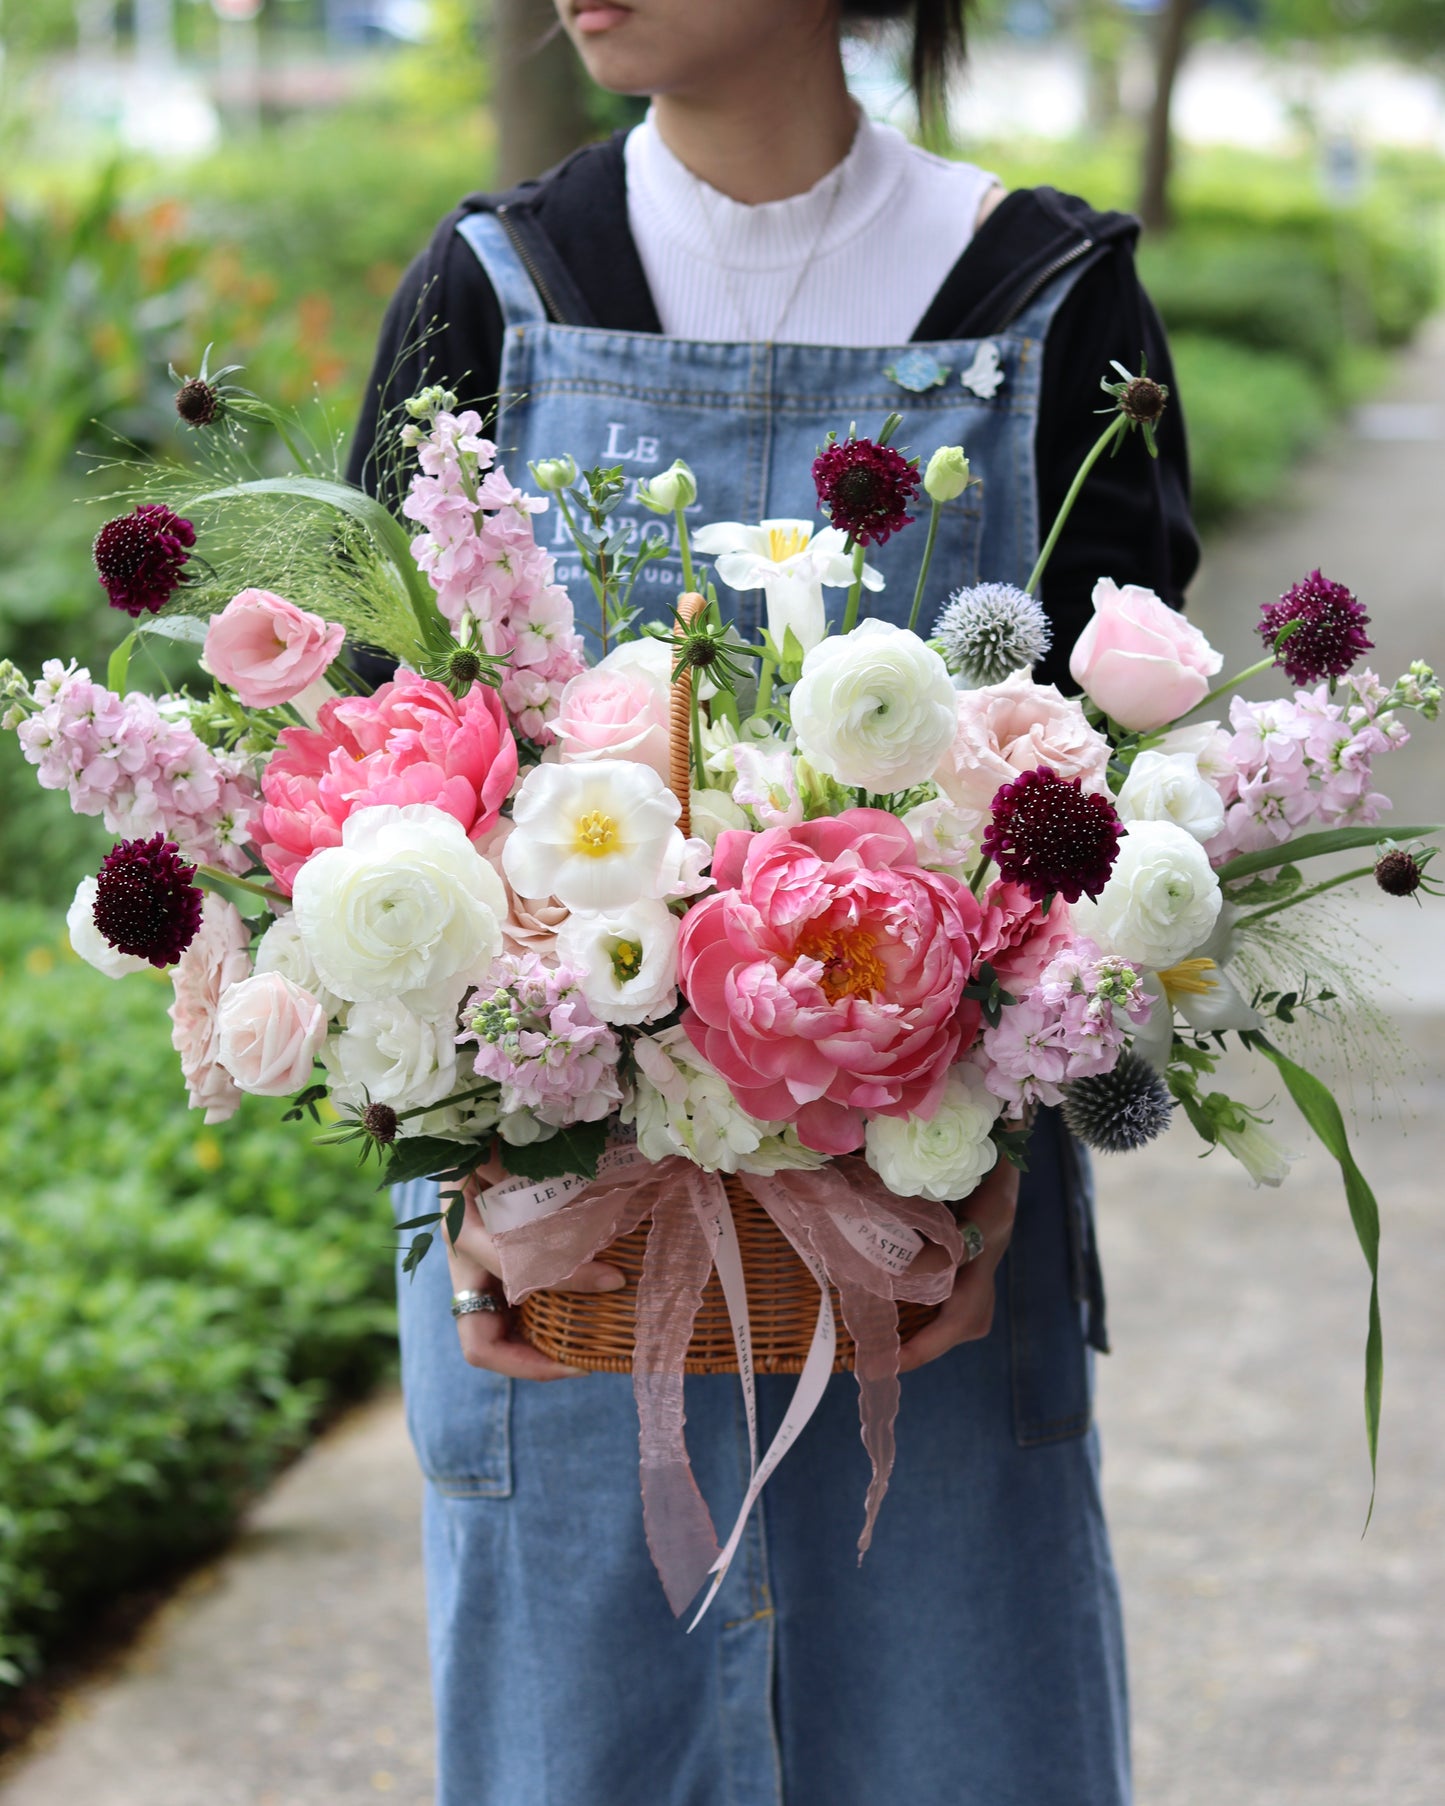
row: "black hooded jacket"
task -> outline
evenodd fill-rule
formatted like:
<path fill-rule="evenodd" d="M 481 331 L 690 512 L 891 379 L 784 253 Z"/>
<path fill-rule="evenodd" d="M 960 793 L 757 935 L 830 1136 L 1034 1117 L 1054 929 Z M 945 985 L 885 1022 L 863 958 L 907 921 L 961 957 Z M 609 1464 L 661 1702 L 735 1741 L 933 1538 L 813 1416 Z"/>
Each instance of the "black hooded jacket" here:
<path fill-rule="evenodd" d="M 502 219 L 554 320 L 615 331 L 658 333 L 662 328 L 628 224 L 622 132 L 578 151 L 550 172 L 501 195 L 470 195 L 442 221 L 425 251 L 412 263 L 389 307 L 350 460 L 349 476 L 375 492 L 380 485 L 373 450 L 380 419 L 429 382 L 442 381 L 484 414 L 499 385 L 503 322 L 486 273 L 455 227 L 465 214 L 490 209 Z M 914 330 L 914 341 L 987 337 L 1002 331 L 1052 276 L 1077 260 L 1088 265 L 1056 315 L 1046 343 L 1037 435 L 1040 522 L 1046 532 L 1103 420 L 1109 401 L 1098 386 L 1115 361 L 1175 386 L 1162 325 L 1138 281 L 1133 258 L 1139 223 L 1047 187 L 1009 193 L 978 230 Z M 1067 653 L 1090 615 L 1092 589 L 1101 575 L 1151 588 L 1177 607 L 1198 563 L 1198 544 L 1190 517 L 1188 466 L 1182 416 L 1175 396 L 1157 429 L 1160 457 L 1151 460 L 1139 434 L 1132 433 L 1114 458 L 1101 460 L 1085 484 L 1042 583 L 1042 597 L 1055 625 L 1055 648 L 1036 676 L 1067 684 Z"/>

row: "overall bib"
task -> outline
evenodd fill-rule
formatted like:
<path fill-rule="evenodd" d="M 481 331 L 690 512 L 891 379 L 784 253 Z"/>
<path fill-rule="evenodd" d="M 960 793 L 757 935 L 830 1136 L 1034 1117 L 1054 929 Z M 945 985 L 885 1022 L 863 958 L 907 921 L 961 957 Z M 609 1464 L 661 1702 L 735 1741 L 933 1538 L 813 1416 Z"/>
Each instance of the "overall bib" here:
<path fill-rule="evenodd" d="M 993 1331 L 903 1379 L 896 1470 L 865 1562 L 855 1555 L 868 1472 L 851 1376 L 838 1376 L 756 1507 L 718 1601 L 690 1637 L 669 1612 L 642 1536 L 634 1397 L 625 1375 L 528 1385 L 469 1368 L 458 1352 L 445 1262 L 435 1251 L 400 1289 L 402 1362 L 409 1426 L 426 1480 L 424 1535 L 441 1806 L 873 1806 L 896 1797 L 936 1806 L 1128 1806 L 1127 1702 L 1119 1600 L 1100 1502 L 1088 1342 L 1104 1346 L 1087 1171 L 1053 1111 L 1040 1113 L 1011 1247 L 999 1270 Z M 697 522 L 816 515 L 809 465 L 829 430 L 875 434 L 889 410 L 905 415 L 894 442 L 925 459 L 938 444 L 963 443 L 983 484 L 943 510 L 925 629 L 952 587 L 985 579 L 1024 582 L 1039 542 L 1033 447 L 1043 346 L 1052 319 L 1085 261 L 1062 272 L 994 339 L 866 349 L 698 342 L 553 324 L 501 222 L 477 213 L 459 226 L 485 267 L 505 316 L 498 458 L 524 487 L 527 461 L 562 453 L 644 477 L 684 456 L 699 478 Z M 735 1377 L 688 1378 L 688 1445 L 698 1482 L 719 1525 L 732 1522 L 749 1479 L 747 1426 Z M 888 580 L 870 611 L 906 623 L 924 535 L 918 525 L 869 554 Z M 647 567 L 634 599 L 660 618 L 681 588 L 676 550 Z M 770 1439 L 790 1399 L 792 1377 L 759 1379 L 759 1434 Z M 596 622 L 591 589 L 560 540 L 553 548 L 584 628 Z M 763 593 L 718 589 L 747 634 L 762 625 Z M 418 1182 L 395 1194 L 400 1219 L 435 1208 L 435 1187 Z M 672 522 L 623 506 L 639 530 L 670 537 Z"/>

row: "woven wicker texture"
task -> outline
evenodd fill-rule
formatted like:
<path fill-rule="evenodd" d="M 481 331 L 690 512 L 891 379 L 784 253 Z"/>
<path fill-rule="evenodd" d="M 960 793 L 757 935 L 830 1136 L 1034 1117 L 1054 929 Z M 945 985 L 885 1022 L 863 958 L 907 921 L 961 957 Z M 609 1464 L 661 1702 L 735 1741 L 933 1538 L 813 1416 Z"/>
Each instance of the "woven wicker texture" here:
<path fill-rule="evenodd" d="M 748 1295 L 750 1324 L 756 1371 L 793 1375 L 801 1371 L 815 1326 L 820 1294 L 807 1269 L 770 1219 L 736 1179 L 725 1180 L 739 1239 Z M 533 1293 L 519 1308 L 520 1324 L 524 1337 L 553 1359 L 590 1371 L 630 1372 L 634 1336 L 636 1283 L 641 1273 L 649 1225 L 644 1224 L 603 1250 L 597 1258 L 616 1266 L 628 1276 L 627 1288 L 610 1294 Z M 730 1320 L 720 1281 L 714 1271 L 705 1290 L 684 1369 L 689 1373 L 736 1373 L 738 1368 Z M 900 1333 L 906 1338 L 937 1315 L 936 1307 L 905 1303 L 899 1306 Z M 843 1325 L 836 1290 L 832 1295 L 839 1336 L 834 1371 L 852 1371 L 855 1348 Z"/>

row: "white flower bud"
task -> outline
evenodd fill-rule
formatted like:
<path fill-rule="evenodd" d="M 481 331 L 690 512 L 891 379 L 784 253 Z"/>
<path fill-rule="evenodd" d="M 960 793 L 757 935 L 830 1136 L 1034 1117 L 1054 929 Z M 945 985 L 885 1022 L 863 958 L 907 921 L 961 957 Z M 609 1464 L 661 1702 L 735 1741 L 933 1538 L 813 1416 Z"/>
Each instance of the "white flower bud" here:
<path fill-rule="evenodd" d="M 941 446 L 930 457 L 924 476 L 924 489 L 933 502 L 942 503 L 958 498 L 975 479 L 971 475 L 968 458 L 961 446 Z"/>
<path fill-rule="evenodd" d="M 571 486 L 577 479 L 577 467 L 572 457 L 564 454 L 560 457 L 535 461 L 530 467 L 539 487 L 548 493 L 557 494 Z"/>
<path fill-rule="evenodd" d="M 697 500 L 697 485 L 695 475 L 684 461 L 677 459 L 667 470 L 639 483 L 636 497 L 642 504 L 657 513 L 668 514 L 691 505 Z"/>

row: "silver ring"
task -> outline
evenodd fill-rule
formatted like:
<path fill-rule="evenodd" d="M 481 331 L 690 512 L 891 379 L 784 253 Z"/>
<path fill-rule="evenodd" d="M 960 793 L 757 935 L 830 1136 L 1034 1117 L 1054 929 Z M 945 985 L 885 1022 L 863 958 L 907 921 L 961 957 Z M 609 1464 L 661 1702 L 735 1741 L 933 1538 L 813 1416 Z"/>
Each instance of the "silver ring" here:
<path fill-rule="evenodd" d="M 451 1313 L 455 1319 L 474 1313 L 504 1314 L 507 1307 L 501 1299 L 492 1293 L 475 1290 L 464 1290 L 454 1294 L 451 1305 Z"/>
<path fill-rule="evenodd" d="M 983 1233 L 977 1224 L 971 1220 L 966 1220 L 958 1224 L 963 1243 L 966 1263 L 970 1263 L 983 1253 L 985 1246 L 985 1239 Z"/>

